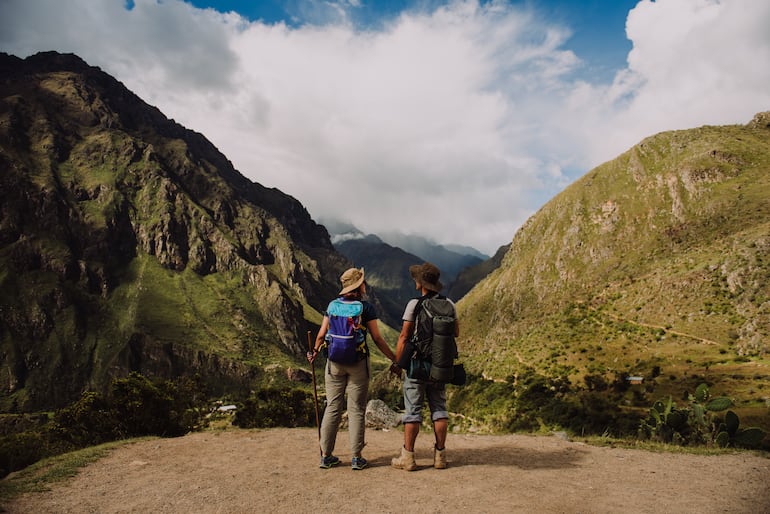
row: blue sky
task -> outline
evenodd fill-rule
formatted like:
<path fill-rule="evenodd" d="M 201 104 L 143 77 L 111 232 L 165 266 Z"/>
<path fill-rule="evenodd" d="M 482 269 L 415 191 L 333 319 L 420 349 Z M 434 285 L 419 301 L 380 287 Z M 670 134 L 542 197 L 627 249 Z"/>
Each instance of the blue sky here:
<path fill-rule="evenodd" d="M 1 0 L 0 5 L 0 50 L 22 57 L 48 50 L 74 53 L 112 75 L 167 116 L 208 137 L 244 175 L 267 186 L 276 187 L 300 200 L 315 219 L 346 219 L 368 233 L 399 231 L 426 236 L 438 242 L 471 245 L 489 254 L 508 242 L 528 217 L 577 178 L 656 132 L 707 125 L 747 123 L 755 113 L 770 109 L 770 11 L 770 3 L 753 0 L 495 0 L 368 2 L 364 0 L 261 0 L 257 1 L 167 0 Z"/>

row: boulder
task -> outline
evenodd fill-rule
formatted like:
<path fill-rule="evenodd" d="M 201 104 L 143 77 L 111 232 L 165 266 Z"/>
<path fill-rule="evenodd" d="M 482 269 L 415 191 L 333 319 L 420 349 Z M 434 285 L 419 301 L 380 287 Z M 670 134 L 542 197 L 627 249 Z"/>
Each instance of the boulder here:
<path fill-rule="evenodd" d="M 312 377 L 310 373 L 302 369 L 291 368 L 287 368 L 287 376 L 288 380 L 293 382 L 308 383 L 312 382 Z"/>
<path fill-rule="evenodd" d="M 396 427 L 401 423 L 401 415 L 388 407 L 384 401 L 377 399 L 369 401 L 366 408 L 365 421 L 367 428 L 382 429 L 388 429 Z"/>

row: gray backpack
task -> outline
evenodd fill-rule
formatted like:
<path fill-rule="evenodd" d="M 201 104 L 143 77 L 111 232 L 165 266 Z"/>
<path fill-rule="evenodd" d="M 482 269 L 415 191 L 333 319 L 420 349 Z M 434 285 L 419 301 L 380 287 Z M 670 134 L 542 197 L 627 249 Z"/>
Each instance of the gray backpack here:
<path fill-rule="evenodd" d="M 420 299 L 416 308 L 415 329 L 413 341 L 417 356 L 420 360 L 430 362 L 429 379 L 436 382 L 451 382 L 454 374 L 454 361 L 458 356 L 455 338 L 455 331 L 456 315 L 454 305 L 445 296 L 436 295 Z"/>

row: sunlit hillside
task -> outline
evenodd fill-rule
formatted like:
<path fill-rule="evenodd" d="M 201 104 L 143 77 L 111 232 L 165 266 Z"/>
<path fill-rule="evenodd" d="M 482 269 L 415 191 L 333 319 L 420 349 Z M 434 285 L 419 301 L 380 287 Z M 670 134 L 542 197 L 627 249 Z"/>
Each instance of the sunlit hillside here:
<path fill-rule="evenodd" d="M 470 369 L 488 378 L 505 379 L 530 368 L 549 376 L 567 377 L 574 384 L 622 380 L 628 376 L 643 376 L 643 383 L 630 389 L 624 403 L 647 407 L 654 398 L 670 393 L 676 398 L 705 380 L 716 390 L 735 398 L 740 408 L 749 408 L 753 417 L 770 417 L 770 113 L 762 113 L 746 126 L 706 127 L 663 133 L 648 138 L 615 159 L 590 171 L 543 207 L 517 232 L 502 265 L 464 297 L 459 306 L 464 335 L 459 344 Z"/>

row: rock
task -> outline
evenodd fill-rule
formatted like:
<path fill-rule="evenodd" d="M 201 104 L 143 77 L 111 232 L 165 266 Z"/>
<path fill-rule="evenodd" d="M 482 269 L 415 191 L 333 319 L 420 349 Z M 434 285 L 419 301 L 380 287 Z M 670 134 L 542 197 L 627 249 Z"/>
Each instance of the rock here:
<path fill-rule="evenodd" d="M 302 369 L 287 368 L 287 379 L 293 382 L 309 383 L 312 381 L 312 377 L 310 373 Z"/>
<path fill-rule="evenodd" d="M 375 399 L 368 402 L 365 415 L 366 428 L 383 429 L 387 429 L 397 427 L 401 422 L 401 415 L 389 408 L 387 404 L 381 400 Z"/>
<path fill-rule="evenodd" d="M 553 436 L 565 441 L 570 441 L 569 434 L 568 436 L 567 432 L 561 431 L 555 431 L 554 433 L 553 431 Z"/>
<path fill-rule="evenodd" d="M 766 129 L 770 128 L 770 110 L 765 112 L 761 112 L 756 114 L 752 120 L 748 125 L 749 127 L 753 128 Z"/>

